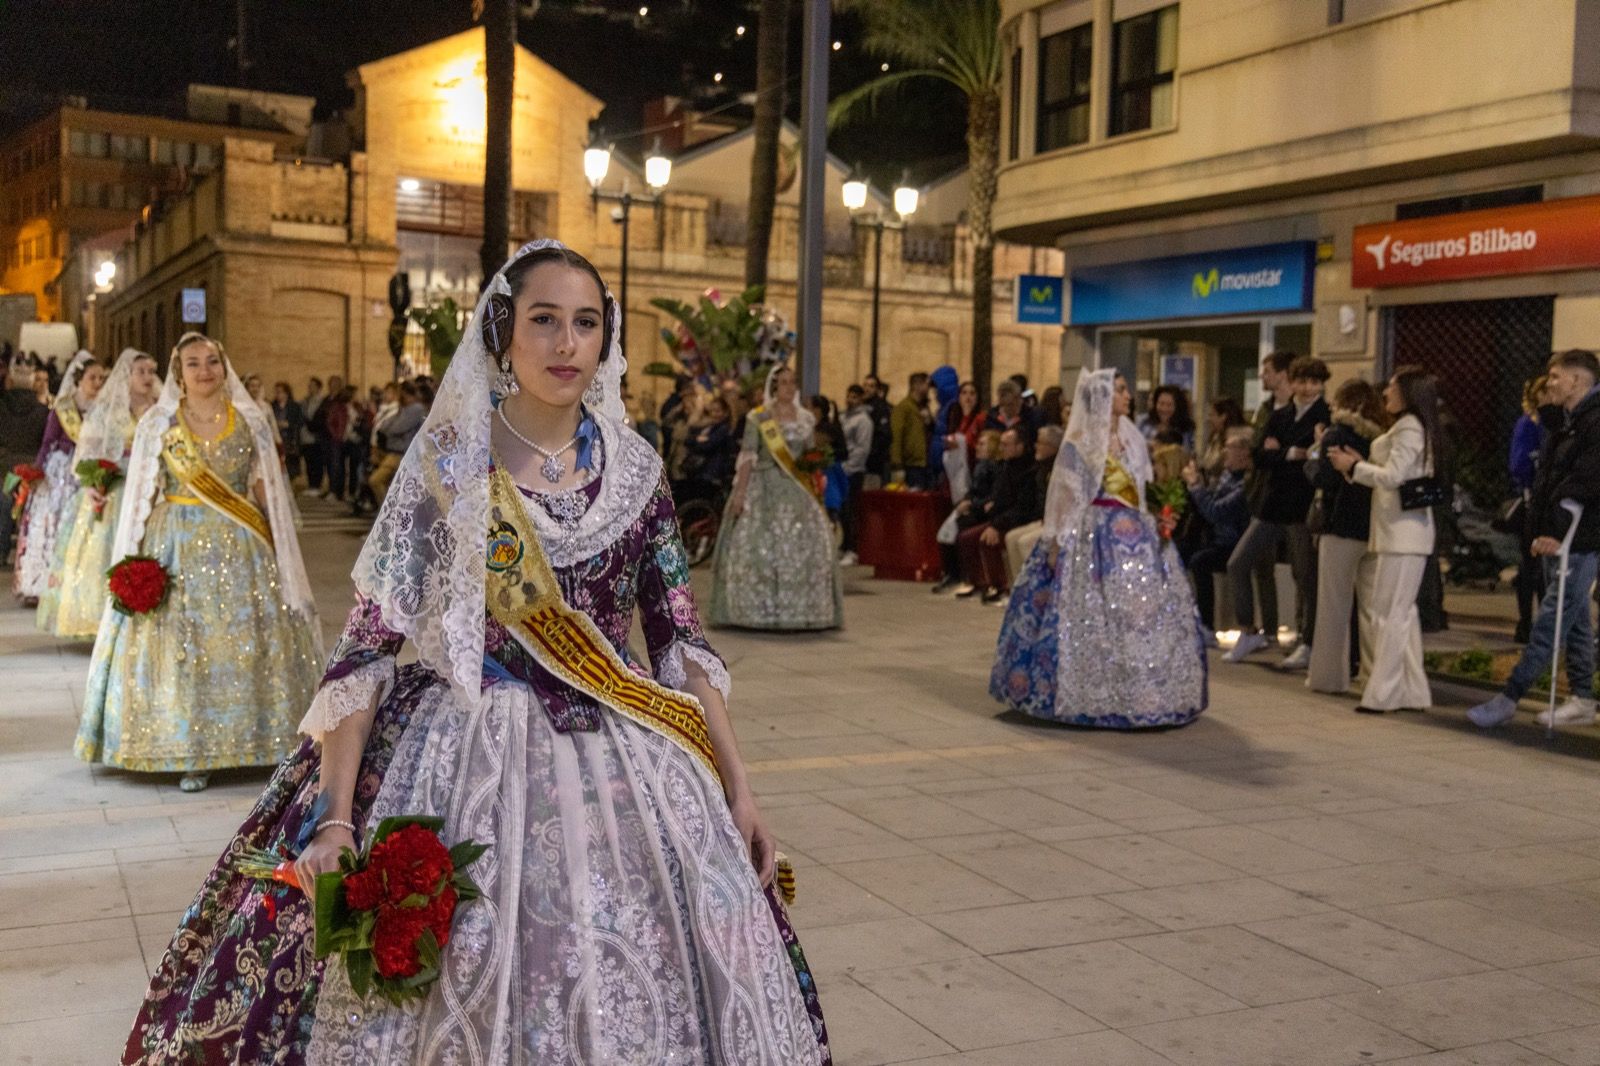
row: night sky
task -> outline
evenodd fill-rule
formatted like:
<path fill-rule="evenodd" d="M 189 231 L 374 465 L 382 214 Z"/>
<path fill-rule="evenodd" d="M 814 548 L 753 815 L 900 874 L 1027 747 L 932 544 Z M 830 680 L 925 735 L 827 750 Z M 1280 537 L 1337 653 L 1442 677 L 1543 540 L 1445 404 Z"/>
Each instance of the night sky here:
<path fill-rule="evenodd" d="M 190 83 L 239 84 L 231 41 L 235 31 L 235 0 L 0 0 L 0 131 L 49 107 L 37 94 L 76 93 L 115 108 L 119 98 L 172 100 Z M 521 23 L 520 42 L 610 105 L 601 120 L 613 136 L 640 129 L 643 102 L 654 97 L 713 89 L 713 73 L 723 72 L 721 95 L 702 101 L 714 104 L 755 89 L 755 3 L 744 0 L 649 0 L 650 16 L 638 19 L 639 0 L 545 0 L 536 16 Z M 247 0 L 246 53 L 252 64 L 243 81 L 250 87 L 317 96 L 322 117 L 353 102 L 345 73 L 363 63 L 470 27 L 470 0 Z M 891 183 L 908 164 L 919 181 L 963 162 L 961 98 L 940 83 L 905 93 L 891 115 L 830 134 L 830 149 L 841 158 L 866 165 L 881 182 Z M 832 58 L 830 89 L 835 93 L 877 74 L 879 60 L 851 46 L 855 25 L 836 15 L 833 35 L 845 44 Z M 791 20 L 790 115 L 798 120 L 800 0 Z M 734 34 L 740 22 L 748 27 L 742 39 Z"/>

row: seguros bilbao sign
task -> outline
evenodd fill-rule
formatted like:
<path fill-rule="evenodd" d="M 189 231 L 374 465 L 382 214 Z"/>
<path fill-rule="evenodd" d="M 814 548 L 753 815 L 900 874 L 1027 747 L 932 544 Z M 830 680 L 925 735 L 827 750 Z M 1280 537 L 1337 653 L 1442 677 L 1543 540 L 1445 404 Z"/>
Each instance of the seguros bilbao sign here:
<path fill-rule="evenodd" d="M 1354 287 L 1377 288 L 1491 276 L 1600 267 L 1600 197 L 1585 197 L 1358 227 L 1354 232 L 1352 279 Z"/>

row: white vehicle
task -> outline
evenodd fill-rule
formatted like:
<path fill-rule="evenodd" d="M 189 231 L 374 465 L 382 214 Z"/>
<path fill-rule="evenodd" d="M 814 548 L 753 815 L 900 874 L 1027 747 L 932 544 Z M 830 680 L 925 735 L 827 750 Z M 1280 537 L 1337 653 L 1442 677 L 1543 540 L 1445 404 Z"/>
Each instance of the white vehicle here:
<path fill-rule="evenodd" d="M 43 322 L 23 322 L 20 327 L 17 351 L 36 353 L 42 361 L 54 356 L 58 357 L 58 364 L 64 367 L 79 350 L 79 341 L 75 326 L 69 323 Z"/>

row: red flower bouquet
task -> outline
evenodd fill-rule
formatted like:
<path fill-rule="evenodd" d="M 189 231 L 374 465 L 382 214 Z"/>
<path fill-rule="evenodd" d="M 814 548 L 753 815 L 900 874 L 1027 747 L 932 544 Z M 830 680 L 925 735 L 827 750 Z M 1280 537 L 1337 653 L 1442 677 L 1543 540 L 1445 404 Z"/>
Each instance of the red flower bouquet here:
<path fill-rule="evenodd" d="M 81 486 L 88 489 L 96 490 L 101 494 L 94 507 L 94 512 L 97 519 L 102 518 L 105 505 L 105 497 L 123 477 L 123 472 L 117 463 L 104 459 L 79 461 L 75 467 L 75 474 Z"/>
<path fill-rule="evenodd" d="M 2 492 L 13 497 L 12 519 L 20 518 L 28 498 L 36 484 L 44 479 L 46 473 L 39 467 L 30 463 L 20 463 L 5 475 Z"/>
<path fill-rule="evenodd" d="M 457 906 L 481 896 L 479 888 L 463 870 L 489 848 L 467 840 L 447 849 L 438 835 L 444 820 L 435 817 L 400 816 L 383 819 L 359 854 L 347 849 L 341 857 L 339 871 L 318 875 L 315 896 L 315 951 L 318 959 L 341 954 L 353 990 L 364 999 L 373 991 L 394 1004 L 422 997 L 439 975 L 442 948 L 448 943 Z M 293 861 L 271 852 L 249 851 L 240 856 L 233 867 L 242 874 L 303 889 L 294 872 Z"/>
<path fill-rule="evenodd" d="M 157 560 L 144 556 L 128 556 L 107 571 L 108 589 L 113 609 L 125 615 L 131 616 L 152 612 L 163 604 L 171 585 L 170 575 Z"/>

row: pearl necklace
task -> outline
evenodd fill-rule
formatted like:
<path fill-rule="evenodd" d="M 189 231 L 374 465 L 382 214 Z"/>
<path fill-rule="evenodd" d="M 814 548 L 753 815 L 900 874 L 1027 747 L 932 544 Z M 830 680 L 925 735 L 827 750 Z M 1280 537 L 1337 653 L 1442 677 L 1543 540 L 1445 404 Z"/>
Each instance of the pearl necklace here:
<path fill-rule="evenodd" d="M 566 472 L 566 467 L 559 457 L 578 442 L 581 436 L 581 421 L 579 431 L 564 445 L 553 451 L 547 450 L 518 431 L 508 419 L 503 404 L 496 409 L 501 422 L 516 439 L 545 458 L 539 472 L 551 484 L 558 484 Z"/>

